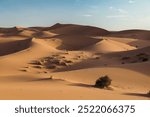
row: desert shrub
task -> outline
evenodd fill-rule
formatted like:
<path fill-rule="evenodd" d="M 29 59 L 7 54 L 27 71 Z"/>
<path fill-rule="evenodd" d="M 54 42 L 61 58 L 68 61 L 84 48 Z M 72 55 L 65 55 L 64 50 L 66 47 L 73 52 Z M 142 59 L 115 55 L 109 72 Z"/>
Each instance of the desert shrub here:
<path fill-rule="evenodd" d="M 40 61 L 36 60 L 33 61 L 29 64 L 38 65 L 42 65 Z"/>
<path fill-rule="evenodd" d="M 19 71 L 26 72 L 28 71 L 26 69 L 22 69 Z"/>
<path fill-rule="evenodd" d="M 38 65 L 34 66 L 32 67 L 34 68 L 41 69 L 42 67 Z"/>
<path fill-rule="evenodd" d="M 51 60 L 51 63 L 54 64 L 59 65 L 60 61 L 61 60 L 55 59 Z"/>
<path fill-rule="evenodd" d="M 111 84 L 111 82 L 112 80 L 106 75 L 107 76 L 103 76 L 96 80 L 95 87 L 100 88 L 106 88 L 104 87 L 108 88 Z"/>
<path fill-rule="evenodd" d="M 149 55 L 148 55 L 144 53 L 141 53 L 136 55 L 140 61 L 145 62 L 149 60 Z"/>
<path fill-rule="evenodd" d="M 62 66 L 67 66 L 67 63 L 63 62 L 60 62 L 59 65 Z"/>
<path fill-rule="evenodd" d="M 50 65 L 46 65 L 45 68 L 48 69 L 55 69 L 57 67 L 54 65 L 48 64 Z"/>
<path fill-rule="evenodd" d="M 53 76 L 51 76 L 48 78 L 52 80 L 53 78 Z"/>
<path fill-rule="evenodd" d="M 135 56 L 141 57 L 142 56 L 146 56 L 148 55 L 144 53 L 140 53 Z"/>
<path fill-rule="evenodd" d="M 150 96 L 150 90 L 147 94 Z"/>
<path fill-rule="evenodd" d="M 134 46 L 137 48 L 138 48 L 138 45 Z"/>
<path fill-rule="evenodd" d="M 129 63 L 137 63 L 139 61 L 135 60 L 133 60 Z"/>
<path fill-rule="evenodd" d="M 72 63 L 72 61 L 70 60 L 65 60 L 66 63 Z"/>
<path fill-rule="evenodd" d="M 131 58 L 129 57 L 125 56 L 127 57 L 122 57 L 122 60 L 127 60 Z"/>
<path fill-rule="evenodd" d="M 100 59 L 100 57 L 96 57 L 93 59 Z"/>
<path fill-rule="evenodd" d="M 125 64 L 125 62 L 120 63 L 123 64 Z"/>
<path fill-rule="evenodd" d="M 145 62 L 149 60 L 148 58 L 144 57 L 140 57 L 139 60 L 143 62 Z"/>

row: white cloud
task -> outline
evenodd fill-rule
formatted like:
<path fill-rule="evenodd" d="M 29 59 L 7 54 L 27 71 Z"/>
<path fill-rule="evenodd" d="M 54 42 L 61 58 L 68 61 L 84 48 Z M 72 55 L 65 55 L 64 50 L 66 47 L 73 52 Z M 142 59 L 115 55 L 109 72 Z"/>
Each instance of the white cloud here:
<path fill-rule="evenodd" d="M 135 3 L 135 0 L 130 0 L 127 2 L 131 4 Z"/>
<path fill-rule="evenodd" d="M 128 13 L 125 9 L 117 8 L 116 8 L 112 6 L 111 6 L 108 8 L 112 11 L 122 14 L 127 14 Z"/>
<path fill-rule="evenodd" d="M 115 8 L 112 6 L 109 7 L 110 11 L 111 10 Z"/>
<path fill-rule="evenodd" d="M 125 18 L 129 16 L 126 15 L 112 15 L 108 16 L 105 17 L 109 18 Z"/>
<path fill-rule="evenodd" d="M 92 17 L 92 15 L 90 14 L 85 14 L 82 16 L 87 17 Z"/>
<path fill-rule="evenodd" d="M 128 13 L 126 10 L 122 9 L 117 9 L 118 12 L 124 14 Z"/>

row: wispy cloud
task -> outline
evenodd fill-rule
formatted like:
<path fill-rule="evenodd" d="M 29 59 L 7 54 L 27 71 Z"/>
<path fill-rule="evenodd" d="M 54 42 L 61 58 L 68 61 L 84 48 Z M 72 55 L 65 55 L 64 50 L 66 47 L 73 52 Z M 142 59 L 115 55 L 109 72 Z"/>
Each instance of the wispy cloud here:
<path fill-rule="evenodd" d="M 127 14 L 128 13 L 125 9 L 117 8 L 116 8 L 112 6 L 111 6 L 108 8 L 112 11 L 122 14 Z"/>
<path fill-rule="evenodd" d="M 112 10 L 115 8 L 112 6 L 110 6 L 109 9 Z"/>
<path fill-rule="evenodd" d="M 128 12 L 126 10 L 122 9 L 117 9 L 118 12 L 123 14 L 127 14 Z"/>
<path fill-rule="evenodd" d="M 89 14 L 85 14 L 82 16 L 87 17 L 92 17 L 94 15 Z"/>
<path fill-rule="evenodd" d="M 129 16 L 127 15 L 112 15 L 108 16 L 105 17 L 109 18 L 125 18 Z"/>
<path fill-rule="evenodd" d="M 135 3 L 135 0 L 129 0 L 128 3 L 131 4 Z"/>
<path fill-rule="evenodd" d="M 128 11 L 125 10 L 125 9 L 113 7 L 114 6 L 110 6 L 109 9 L 111 11 L 111 15 L 108 15 L 105 17 L 110 18 L 124 18 L 128 17 Z M 112 14 L 113 14 L 113 15 L 112 16 Z"/>

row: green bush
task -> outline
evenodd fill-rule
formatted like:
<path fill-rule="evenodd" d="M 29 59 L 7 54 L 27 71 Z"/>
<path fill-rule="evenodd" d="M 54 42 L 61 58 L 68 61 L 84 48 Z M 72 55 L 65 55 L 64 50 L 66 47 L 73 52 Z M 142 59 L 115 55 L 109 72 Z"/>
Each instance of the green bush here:
<path fill-rule="evenodd" d="M 112 80 L 106 75 L 107 76 L 103 76 L 96 80 L 95 87 L 100 88 L 106 88 L 104 87 L 108 88 L 111 84 L 111 82 Z"/>

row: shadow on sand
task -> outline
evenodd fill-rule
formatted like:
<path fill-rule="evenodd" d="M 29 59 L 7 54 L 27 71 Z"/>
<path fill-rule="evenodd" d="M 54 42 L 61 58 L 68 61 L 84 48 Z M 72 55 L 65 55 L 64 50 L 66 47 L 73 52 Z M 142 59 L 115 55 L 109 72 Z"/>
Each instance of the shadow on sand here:
<path fill-rule="evenodd" d="M 58 79 L 48 78 L 36 78 L 38 79 L 33 79 L 29 81 L 32 82 L 30 81 L 34 82 L 47 81 L 66 81 L 62 79 Z"/>
<path fill-rule="evenodd" d="M 93 88 L 98 89 L 109 90 L 113 91 L 113 88 L 112 87 L 104 88 L 99 88 L 94 86 L 96 85 L 92 85 L 80 83 L 74 83 L 72 84 L 68 84 L 71 86 L 75 86 L 87 88 Z"/>
<path fill-rule="evenodd" d="M 137 93 L 124 93 L 124 95 L 137 96 L 145 97 L 150 98 L 150 94 Z"/>
<path fill-rule="evenodd" d="M 88 88 L 95 88 L 94 85 L 85 84 L 81 83 L 74 83 L 72 84 L 68 84 L 71 86 L 76 86 Z"/>
<path fill-rule="evenodd" d="M 52 81 L 54 79 L 50 78 L 40 78 L 32 80 L 33 81 Z"/>

